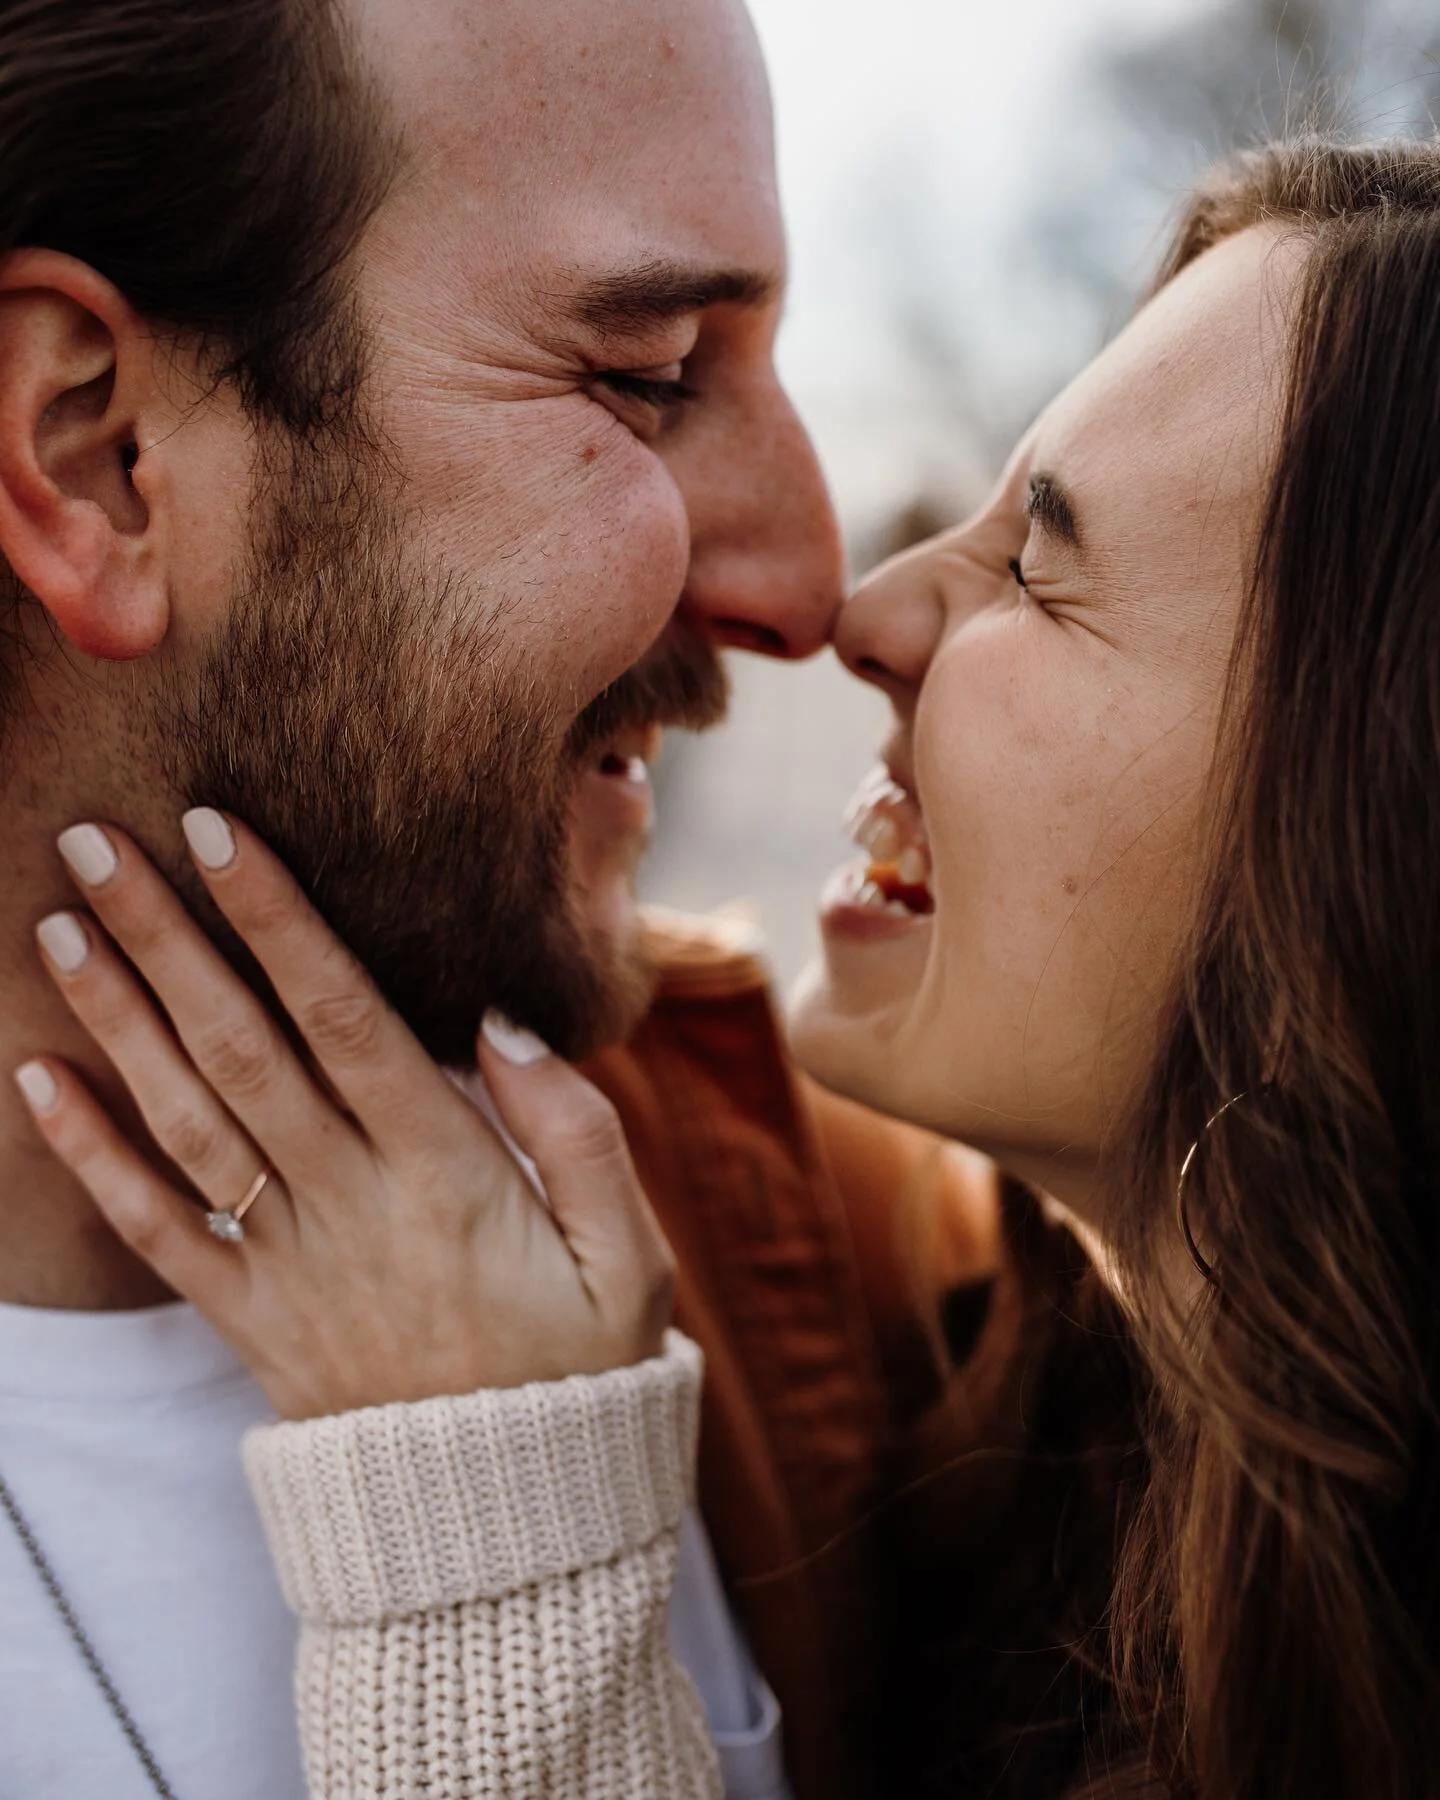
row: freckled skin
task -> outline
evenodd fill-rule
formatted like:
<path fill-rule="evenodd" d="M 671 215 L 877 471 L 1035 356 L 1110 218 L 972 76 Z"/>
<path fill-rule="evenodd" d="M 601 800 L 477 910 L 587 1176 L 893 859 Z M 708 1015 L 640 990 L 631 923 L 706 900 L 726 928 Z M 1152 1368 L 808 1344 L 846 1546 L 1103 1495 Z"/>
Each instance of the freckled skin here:
<path fill-rule="evenodd" d="M 935 918 L 895 938 L 858 946 L 833 934 L 797 996 L 793 1025 L 800 1058 L 831 1086 L 984 1148 L 1082 1213 L 1101 1204 L 1093 1188 L 1101 1145 L 1144 1074 L 1201 877 L 1200 835 L 1218 717 L 1283 385 L 1285 309 L 1301 253 L 1265 228 L 1223 242 L 1171 284 L 1045 413 L 1017 451 L 993 498 L 976 518 L 876 571 L 844 609 L 836 645 L 851 667 L 887 690 L 896 710 L 895 752 L 914 772 L 934 860 Z M 1052 474 L 1076 499 L 1085 556 L 1031 527 L 1024 508 L 1033 472 Z M 1019 557 L 1028 591 L 1009 572 Z"/>

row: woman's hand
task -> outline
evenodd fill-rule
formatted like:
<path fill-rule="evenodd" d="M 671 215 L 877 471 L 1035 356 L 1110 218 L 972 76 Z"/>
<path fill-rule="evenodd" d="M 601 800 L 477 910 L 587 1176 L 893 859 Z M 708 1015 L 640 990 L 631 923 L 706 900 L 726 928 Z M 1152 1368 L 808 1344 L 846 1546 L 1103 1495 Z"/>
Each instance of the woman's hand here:
<path fill-rule="evenodd" d="M 60 846 L 95 915 L 55 914 L 38 928 L 44 960 L 65 999 L 125 1082 L 156 1145 L 215 1211 L 235 1209 L 265 1169 L 273 1171 L 243 1218 L 243 1242 L 218 1239 L 201 1209 L 127 1139 L 76 1074 L 54 1058 L 29 1064 L 16 1077 L 46 1140 L 86 1187 L 118 1235 L 213 1323 L 254 1373 L 281 1415 L 297 1419 L 364 1406 L 601 1371 L 655 1354 L 668 1321 L 672 1280 L 670 1257 L 633 1170 L 610 1103 L 534 1038 L 490 1014 L 480 1037 L 479 1061 L 505 1125 L 538 1166 L 551 1201 L 548 1211 L 482 1116 L 435 1065 L 255 835 L 206 808 L 185 815 L 186 835 L 211 896 L 265 971 L 319 1072 L 318 1079 L 128 837 L 87 824 L 64 834 Z"/>

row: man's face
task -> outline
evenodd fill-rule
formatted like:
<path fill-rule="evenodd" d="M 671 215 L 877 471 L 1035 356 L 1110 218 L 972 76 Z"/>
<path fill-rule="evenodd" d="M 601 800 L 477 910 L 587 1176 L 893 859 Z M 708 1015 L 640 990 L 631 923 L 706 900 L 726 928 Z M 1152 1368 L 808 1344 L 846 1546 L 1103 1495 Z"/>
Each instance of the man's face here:
<path fill-rule="evenodd" d="M 229 614 L 209 637 L 198 690 L 183 671 L 169 681 L 173 780 L 193 797 L 233 806 L 275 842 L 438 1056 L 464 1054 L 481 1004 L 499 1003 L 574 1053 L 620 1027 L 642 990 L 630 879 L 648 827 L 648 786 L 635 778 L 657 723 L 709 724 L 724 705 L 718 645 L 805 655 L 826 639 L 841 579 L 835 524 L 809 444 L 775 378 L 772 357 L 784 263 L 765 80 L 746 16 L 727 0 L 355 0 L 357 40 L 388 98 L 405 148 L 399 177 L 360 248 L 355 300 L 370 343 L 364 414 L 379 447 L 347 469 L 314 452 L 278 460 Z"/>

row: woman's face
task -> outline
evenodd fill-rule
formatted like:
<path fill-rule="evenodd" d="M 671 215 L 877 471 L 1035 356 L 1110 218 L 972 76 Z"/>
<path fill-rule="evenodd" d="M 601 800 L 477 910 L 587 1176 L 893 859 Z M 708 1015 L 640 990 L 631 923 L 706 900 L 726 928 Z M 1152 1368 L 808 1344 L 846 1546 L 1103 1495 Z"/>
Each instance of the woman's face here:
<path fill-rule="evenodd" d="M 863 890 L 864 861 L 837 876 L 824 905 L 822 958 L 801 983 L 792 1019 L 800 1059 L 831 1086 L 975 1144 L 1076 1207 L 1085 1208 L 1105 1132 L 1141 1082 L 1204 873 L 1200 840 L 1219 713 L 1283 393 L 1286 302 L 1302 262 L 1298 245 L 1259 227 L 1222 242 L 1172 282 L 1046 412 L 1018 449 L 992 499 L 975 519 L 880 568 L 845 606 L 836 641 L 842 659 L 892 698 L 896 726 L 883 754 L 894 782 L 862 807 L 857 831 L 885 872 Z"/>

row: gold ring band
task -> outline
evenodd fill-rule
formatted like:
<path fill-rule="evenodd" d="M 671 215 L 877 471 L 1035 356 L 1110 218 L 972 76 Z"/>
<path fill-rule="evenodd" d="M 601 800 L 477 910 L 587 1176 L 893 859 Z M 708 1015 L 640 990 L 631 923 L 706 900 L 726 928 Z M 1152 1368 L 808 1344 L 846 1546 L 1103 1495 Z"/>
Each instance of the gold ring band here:
<path fill-rule="evenodd" d="M 227 1243 L 238 1244 L 244 1241 L 245 1233 L 243 1218 L 267 1185 L 273 1172 L 268 1163 L 260 1171 L 235 1207 L 228 1209 L 214 1209 L 207 1215 L 206 1222 L 211 1234 Z"/>
<path fill-rule="evenodd" d="M 273 1171 L 268 1164 L 261 1169 L 242 1198 L 235 1207 L 231 1209 L 231 1215 L 237 1223 L 243 1219 L 246 1213 L 258 1198 L 270 1179 Z"/>

